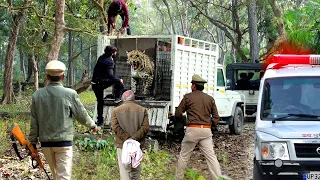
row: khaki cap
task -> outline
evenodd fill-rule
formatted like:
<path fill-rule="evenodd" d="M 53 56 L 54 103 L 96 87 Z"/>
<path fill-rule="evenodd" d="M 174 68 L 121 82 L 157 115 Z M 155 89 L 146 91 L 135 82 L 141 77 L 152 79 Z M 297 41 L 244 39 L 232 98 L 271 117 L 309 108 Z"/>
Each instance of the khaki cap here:
<path fill-rule="evenodd" d="M 53 60 L 48 63 L 47 64 L 45 68 L 47 74 L 51 76 L 59 76 L 63 75 L 66 68 L 65 64 L 62 62 L 57 60 Z"/>
<path fill-rule="evenodd" d="M 192 79 L 191 83 L 196 84 L 202 86 L 204 86 L 205 83 L 207 83 L 207 81 L 203 79 L 203 78 L 196 74 L 195 73 L 192 77 Z"/>

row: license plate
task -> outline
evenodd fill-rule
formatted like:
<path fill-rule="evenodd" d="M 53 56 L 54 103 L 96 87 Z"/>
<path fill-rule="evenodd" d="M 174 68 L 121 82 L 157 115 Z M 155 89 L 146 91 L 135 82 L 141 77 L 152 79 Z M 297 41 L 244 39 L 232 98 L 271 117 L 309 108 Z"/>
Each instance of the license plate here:
<path fill-rule="evenodd" d="M 311 172 L 305 173 L 303 175 L 303 180 L 320 180 L 320 171 L 315 171 Z"/>

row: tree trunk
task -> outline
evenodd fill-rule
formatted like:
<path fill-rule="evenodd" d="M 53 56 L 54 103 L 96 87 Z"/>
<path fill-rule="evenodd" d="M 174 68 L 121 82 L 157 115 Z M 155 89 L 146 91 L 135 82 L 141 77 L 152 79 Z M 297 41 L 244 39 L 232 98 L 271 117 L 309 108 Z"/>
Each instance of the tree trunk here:
<path fill-rule="evenodd" d="M 47 57 L 47 62 L 54 60 L 58 60 L 60 48 L 64 37 L 64 27 L 65 29 L 64 22 L 64 16 L 65 0 L 56 0 L 55 20 L 55 30 L 53 40 L 51 44 L 49 53 Z M 46 86 L 48 82 L 46 77 L 44 78 L 45 80 L 44 85 Z"/>
<path fill-rule="evenodd" d="M 269 2 L 271 6 L 275 16 L 277 19 L 277 30 L 280 37 L 284 35 L 285 35 L 285 28 L 284 23 L 282 17 L 281 11 L 280 10 L 277 6 L 275 0 L 269 0 Z"/>
<path fill-rule="evenodd" d="M 31 78 L 32 74 L 32 60 L 31 57 L 30 59 L 31 55 L 28 55 L 29 59 L 28 57 L 28 68 L 26 82 L 29 82 Z"/>
<path fill-rule="evenodd" d="M 73 45 L 72 38 L 72 34 L 71 30 L 68 34 L 68 55 L 69 63 L 67 79 L 68 81 L 68 86 L 72 86 L 73 82 L 73 63 L 71 57 L 72 59 L 73 53 Z"/>
<path fill-rule="evenodd" d="M 65 0 L 56 0 L 55 20 L 55 29 L 54 36 L 50 49 L 50 51 L 47 58 L 47 62 L 48 62 L 52 60 L 58 60 L 59 55 L 60 47 L 62 43 L 64 35 L 64 16 Z"/>
<path fill-rule="evenodd" d="M 176 34 L 176 32 L 174 24 L 175 24 L 171 13 L 169 5 L 167 1 L 168 0 L 163 0 L 164 4 L 166 5 L 169 17 L 171 22 L 173 34 Z"/>
<path fill-rule="evenodd" d="M 24 59 L 24 55 L 21 45 L 19 48 L 20 65 L 20 69 L 23 74 L 23 80 L 26 81 L 26 76 L 27 78 L 25 67 Z"/>
<path fill-rule="evenodd" d="M 34 54 L 35 53 L 32 53 L 31 58 L 33 72 L 34 74 L 33 73 L 34 77 L 33 76 L 34 80 L 34 91 L 38 90 L 39 88 L 39 78 L 38 80 L 39 74 L 38 65 L 37 60 Z"/>
<path fill-rule="evenodd" d="M 259 41 L 258 37 L 257 20 L 257 16 L 256 5 L 257 1 L 255 0 L 249 0 L 248 9 L 248 17 L 249 23 L 248 21 L 249 27 L 250 46 L 250 58 L 252 63 L 253 63 L 257 60 L 259 60 Z"/>
<path fill-rule="evenodd" d="M 88 72 L 87 70 L 89 77 L 91 74 L 91 68 L 92 54 L 92 49 L 90 46 L 89 50 L 88 61 L 88 66 L 87 64 L 88 70 Z"/>
<path fill-rule="evenodd" d="M 89 77 L 88 73 L 85 71 L 82 75 L 82 77 L 80 81 L 76 84 L 72 86 L 72 89 L 76 90 L 78 94 L 87 90 L 91 84 L 91 79 Z"/>
<path fill-rule="evenodd" d="M 20 27 L 23 22 L 25 16 L 25 12 L 28 10 L 24 9 L 20 11 L 13 15 L 13 26 L 11 29 L 8 45 L 7 49 L 7 53 L 5 59 L 4 81 L 4 90 L 2 98 L 1 104 L 6 104 L 10 103 L 14 101 L 14 96 L 13 87 L 12 82 L 13 84 L 13 65 L 15 52 L 17 39 L 19 34 Z M 24 7 L 29 6 L 30 2 L 31 1 L 25 0 L 24 5 Z"/>

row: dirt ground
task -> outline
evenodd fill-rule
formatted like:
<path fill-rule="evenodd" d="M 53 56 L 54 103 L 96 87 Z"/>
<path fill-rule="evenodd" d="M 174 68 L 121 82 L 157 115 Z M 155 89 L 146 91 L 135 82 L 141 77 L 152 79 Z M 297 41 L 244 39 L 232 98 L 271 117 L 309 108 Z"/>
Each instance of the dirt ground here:
<path fill-rule="evenodd" d="M 254 130 L 254 122 L 246 122 L 243 131 L 241 135 L 230 135 L 229 132 L 228 126 L 218 126 L 218 131 L 213 136 L 214 148 L 222 169 L 223 174 L 228 176 L 233 180 L 248 180 L 252 179 L 253 152 Z M 32 169 L 30 166 L 30 159 L 22 162 L 17 161 L 14 153 L 12 149 L 10 149 L 1 157 L 0 155 L 0 179 L 22 179 L 37 179 L 46 179 L 45 175 L 38 169 Z M 191 157 L 190 162 L 188 167 L 202 175 L 207 179 L 209 176 L 206 162 L 204 157 L 198 148 L 196 148 Z M 170 153 L 178 159 L 180 150 L 180 143 L 159 141 L 160 147 L 162 149 L 167 149 Z M 172 165 L 174 169 L 176 165 L 176 160 Z M 45 168 L 49 169 L 48 165 L 45 162 Z M 26 151 L 22 154 L 26 155 Z"/>
<path fill-rule="evenodd" d="M 241 135 L 230 135 L 229 132 L 228 126 L 218 126 L 218 130 L 213 136 L 214 145 L 214 149 L 218 158 L 222 171 L 223 175 L 227 176 L 233 180 L 252 180 L 253 159 L 254 139 L 254 122 L 245 122 L 244 129 Z M 205 176 L 207 180 L 209 176 L 206 161 L 200 150 L 196 147 L 190 160 L 188 167 L 194 170 L 200 174 Z M 178 156 L 179 158 L 180 145 L 179 143 L 171 144 L 163 144 L 167 147 L 171 154 L 175 155 L 178 160 Z M 176 161 L 174 165 L 176 165 Z"/>

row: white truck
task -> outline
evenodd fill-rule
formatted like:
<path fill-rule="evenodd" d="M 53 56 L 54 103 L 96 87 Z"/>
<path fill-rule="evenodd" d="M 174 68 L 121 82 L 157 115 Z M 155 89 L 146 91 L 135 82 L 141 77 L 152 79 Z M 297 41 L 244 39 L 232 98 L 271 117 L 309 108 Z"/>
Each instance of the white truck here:
<path fill-rule="evenodd" d="M 320 102 L 319 93 L 320 95 L 320 55 L 274 55 L 273 61 L 266 70 L 264 76 L 261 81 L 258 104 L 258 109 L 256 118 L 254 156 L 253 180 L 276 179 L 290 179 L 313 180 L 320 178 Z"/>
<path fill-rule="evenodd" d="M 139 98 L 139 93 L 143 87 L 142 83 L 137 85 L 136 102 L 144 107 L 148 109 L 150 130 L 167 133 L 173 130 L 174 120 L 173 116 L 177 107 L 185 94 L 191 92 L 191 80 L 193 74 L 198 74 L 209 82 L 205 85 L 204 92 L 214 97 L 220 117 L 221 117 L 219 124 L 224 124 L 229 125 L 230 133 L 235 134 L 240 134 L 243 128 L 244 118 L 243 112 L 245 107 L 243 99 L 237 92 L 226 90 L 225 72 L 222 65 L 218 63 L 219 53 L 219 49 L 218 45 L 213 43 L 177 35 L 130 36 L 125 36 L 121 37 L 100 35 L 98 38 L 98 48 L 97 55 L 100 56 L 107 45 L 113 45 L 118 48 L 118 55 L 115 59 L 115 73 L 120 75 L 124 82 L 125 89 L 130 89 L 131 71 L 131 67 L 127 62 L 127 56 L 126 51 L 137 50 L 142 50 L 153 60 L 155 67 L 153 82 L 153 89 L 149 98 Z M 111 102 L 105 101 L 104 112 L 104 122 L 107 127 L 111 125 L 111 113 L 115 105 Z M 96 119 L 97 114 L 95 110 L 94 119 Z"/>

